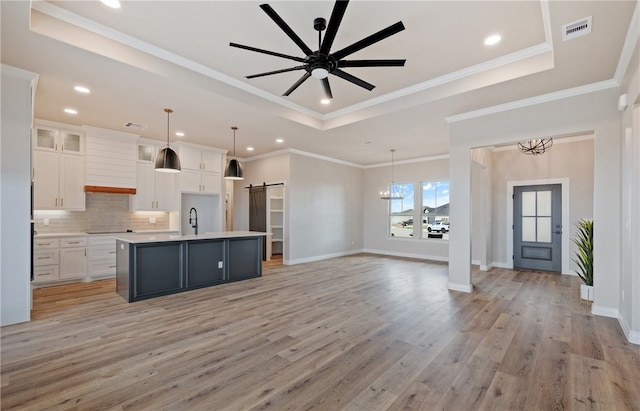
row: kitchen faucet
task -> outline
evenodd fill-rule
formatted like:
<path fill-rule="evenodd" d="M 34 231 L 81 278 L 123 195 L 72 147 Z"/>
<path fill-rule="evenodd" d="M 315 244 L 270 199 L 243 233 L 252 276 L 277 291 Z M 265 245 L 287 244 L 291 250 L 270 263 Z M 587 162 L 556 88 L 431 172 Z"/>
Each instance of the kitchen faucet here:
<path fill-rule="evenodd" d="M 198 233 L 198 223 L 197 212 L 195 208 L 193 206 L 190 210 L 189 215 L 189 223 L 195 230 L 195 235 L 199 234 Z M 195 218 L 192 218 L 192 213 L 195 214 Z"/>

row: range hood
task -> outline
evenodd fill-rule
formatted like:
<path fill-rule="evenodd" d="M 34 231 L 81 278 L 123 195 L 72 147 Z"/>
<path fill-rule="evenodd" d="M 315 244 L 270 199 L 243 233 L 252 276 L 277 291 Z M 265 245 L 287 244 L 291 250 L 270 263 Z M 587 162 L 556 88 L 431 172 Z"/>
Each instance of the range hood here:
<path fill-rule="evenodd" d="M 116 187 L 105 186 L 85 185 L 84 190 L 87 194 L 88 192 L 97 193 L 104 193 L 123 194 L 127 194 L 136 195 L 136 188 L 132 188 Z"/>

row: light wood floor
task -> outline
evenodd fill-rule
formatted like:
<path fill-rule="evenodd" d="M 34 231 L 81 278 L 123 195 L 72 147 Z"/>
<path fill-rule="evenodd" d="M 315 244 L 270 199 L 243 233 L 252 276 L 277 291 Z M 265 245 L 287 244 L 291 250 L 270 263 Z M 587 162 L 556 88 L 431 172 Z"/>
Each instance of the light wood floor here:
<path fill-rule="evenodd" d="M 271 265 L 264 268 L 264 277 L 130 304 L 114 293 L 114 280 L 40 289 L 36 292 L 32 322 L 1 328 L 1 409 L 44 410 L 472 410 L 640 410 L 640 347 L 627 343 L 615 319 L 591 316 L 589 303 L 579 300 L 579 282 L 576 277 L 501 269 L 473 273 L 474 293 L 447 291 L 447 264 L 367 255 L 359 255 L 293 266 Z"/>

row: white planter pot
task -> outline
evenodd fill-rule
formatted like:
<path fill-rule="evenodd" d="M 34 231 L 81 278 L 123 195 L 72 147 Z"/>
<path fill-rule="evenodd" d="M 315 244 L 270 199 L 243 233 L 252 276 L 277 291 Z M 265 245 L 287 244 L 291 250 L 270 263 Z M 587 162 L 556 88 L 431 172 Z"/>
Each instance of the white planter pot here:
<path fill-rule="evenodd" d="M 593 301 L 594 292 L 593 291 L 593 286 L 590 286 L 585 284 L 581 284 L 580 287 L 580 295 L 581 299 L 591 301 Z"/>

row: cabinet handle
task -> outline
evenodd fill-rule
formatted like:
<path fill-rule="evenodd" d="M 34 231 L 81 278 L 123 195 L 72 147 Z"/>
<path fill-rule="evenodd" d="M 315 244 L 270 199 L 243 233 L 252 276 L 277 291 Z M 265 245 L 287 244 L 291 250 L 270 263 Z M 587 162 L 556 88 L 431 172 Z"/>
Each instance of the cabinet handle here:
<path fill-rule="evenodd" d="M 54 143 L 54 151 L 57 151 L 58 149 L 58 144 L 56 143 Z"/>
<path fill-rule="evenodd" d="M 40 246 L 48 246 L 53 244 L 51 243 L 42 243 L 38 242 L 37 245 Z"/>
<path fill-rule="evenodd" d="M 115 268 L 118 266 L 114 265 L 110 265 L 112 266 L 109 266 L 109 268 Z"/>
<path fill-rule="evenodd" d="M 81 242 L 77 241 L 72 241 L 74 242 L 70 242 L 67 244 L 78 244 Z"/>
<path fill-rule="evenodd" d="M 58 204 L 58 198 L 55 198 L 55 205 L 57 208 Z"/>
<path fill-rule="evenodd" d="M 110 251 L 109 254 L 116 254 L 116 251 Z"/>
<path fill-rule="evenodd" d="M 63 198 L 61 198 L 60 201 L 60 207 L 63 207 Z"/>
<path fill-rule="evenodd" d="M 64 144 L 61 144 L 61 151 L 64 151 Z"/>
<path fill-rule="evenodd" d="M 38 257 L 39 260 L 48 259 L 52 258 L 49 256 L 41 256 L 43 257 Z"/>

